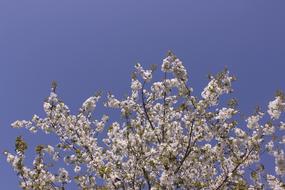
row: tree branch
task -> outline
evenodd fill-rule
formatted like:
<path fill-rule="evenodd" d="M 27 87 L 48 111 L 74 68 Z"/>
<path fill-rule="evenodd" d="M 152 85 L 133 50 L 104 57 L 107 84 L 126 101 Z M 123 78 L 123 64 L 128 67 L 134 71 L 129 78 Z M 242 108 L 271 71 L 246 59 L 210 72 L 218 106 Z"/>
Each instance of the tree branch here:
<path fill-rule="evenodd" d="M 242 161 L 238 163 L 232 171 L 232 172 L 229 173 L 235 173 L 237 171 L 241 164 L 242 164 L 247 160 L 251 153 L 254 149 L 254 147 L 252 147 L 247 155 L 245 155 L 245 157 Z M 230 176 L 229 177 L 228 173 L 222 182 L 215 190 L 219 190 L 220 189 L 227 183 Z"/>
<path fill-rule="evenodd" d="M 177 168 L 174 173 L 175 173 L 175 174 L 179 172 L 179 171 L 186 159 L 188 157 L 192 150 L 191 144 L 193 133 L 194 121 L 195 121 L 193 118 L 192 124 L 190 130 L 189 138 L 188 143 L 185 154 L 181 160 Z M 193 144 L 194 145 L 196 141 L 196 139 Z"/>
<path fill-rule="evenodd" d="M 142 104 L 145 115 L 153 131 L 155 132 L 155 129 L 153 125 L 152 121 L 151 121 L 147 111 L 146 106 L 144 99 L 145 99 L 144 92 L 144 87 L 146 82 L 144 81 L 143 83 L 141 92 Z M 158 142 L 161 143 L 161 142 L 157 134 L 155 134 L 157 137 Z"/>

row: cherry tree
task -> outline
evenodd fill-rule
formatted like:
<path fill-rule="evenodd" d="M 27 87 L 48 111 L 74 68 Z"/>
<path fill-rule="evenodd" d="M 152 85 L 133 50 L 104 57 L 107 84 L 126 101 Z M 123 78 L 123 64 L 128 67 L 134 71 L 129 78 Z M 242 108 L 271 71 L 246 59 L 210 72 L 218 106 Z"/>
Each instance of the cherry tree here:
<path fill-rule="evenodd" d="M 228 103 L 219 97 L 232 92 L 232 83 L 235 79 L 226 69 L 214 76 L 209 76 L 209 82 L 202 92 L 200 96 L 194 96 L 193 90 L 188 84 L 188 74 L 182 62 L 170 51 L 160 67 L 164 77 L 159 81 L 154 81 L 153 76 L 155 68 L 145 69 L 139 64 L 135 64 L 135 71 L 132 77 L 130 94 L 122 100 L 117 99 L 113 94 L 108 94 L 103 102 L 107 108 L 119 109 L 122 116 L 120 120 L 110 122 L 108 114 L 102 114 L 101 118 L 94 119 L 93 113 L 102 94 L 97 94 L 87 99 L 82 105 L 77 114 L 73 114 L 56 93 L 56 84 L 53 83 L 50 94 L 42 106 L 46 114 L 44 118 L 34 115 L 30 121 L 23 120 L 12 123 L 13 128 L 26 128 L 34 134 L 40 129 L 47 134 L 54 133 L 58 138 L 58 144 L 44 145 L 38 145 L 35 149 L 35 156 L 32 167 L 28 167 L 25 161 L 25 153 L 28 146 L 22 137 L 17 137 L 15 145 L 15 153 L 5 151 L 7 160 L 18 174 L 21 189 L 66 189 L 68 183 L 75 183 L 79 189 L 87 190 L 92 189 L 198 189 L 211 190 L 234 189 L 285 189 L 285 164 L 284 149 L 285 137 L 284 133 L 285 123 L 279 120 L 285 108 L 285 97 L 280 91 L 267 106 L 267 111 L 256 110 L 254 114 L 241 121 L 236 99 L 229 99 Z M 261 161 L 264 154 L 275 160 L 275 171 Z M 64 160 L 64 164 L 55 164 Z"/>

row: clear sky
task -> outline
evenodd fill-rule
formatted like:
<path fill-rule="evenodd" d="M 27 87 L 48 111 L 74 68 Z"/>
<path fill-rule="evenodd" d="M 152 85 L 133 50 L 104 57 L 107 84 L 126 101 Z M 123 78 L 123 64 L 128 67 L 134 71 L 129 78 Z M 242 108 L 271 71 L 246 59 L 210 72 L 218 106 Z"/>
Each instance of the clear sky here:
<path fill-rule="evenodd" d="M 264 109 L 268 101 L 272 99 L 276 89 L 285 89 L 285 0 L 188 0 L 170 1 L 166 0 L 146 1 L 123 0 L 119 1 L 73 0 L 27 0 L 23 1 L 7 0 L 0 0 L 0 128 L 0 152 L 6 149 L 13 150 L 16 136 L 22 134 L 31 145 L 45 143 L 49 141 L 55 142 L 53 138 L 30 134 L 24 130 L 11 129 L 10 124 L 17 119 L 30 119 L 34 113 L 42 115 L 42 102 L 49 93 L 51 80 L 57 80 L 59 84 L 59 94 L 75 113 L 84 99 L 92 95 L 98 90 L 111 91 L 120 97 L 129 92 L 130 77 L 134 64 L 138 62 L 147 67 L 152 64 L 160 64 L 167 51 L 171 49 L 184 63 L 188 70 L 190 77 L 190 82 L 197 93 L 207 84 L 207 73 L 215 73 L 227 66 L 232 73 L 236 75 L 238 79 L 234 86 L 241 110 L 247 114 L 252 113 L 256 105 L 262 105 Z M 0 159 L 0 173 L 1 189 L 14 190 L 18 189 L 18 178 L 1 154 Z"/>

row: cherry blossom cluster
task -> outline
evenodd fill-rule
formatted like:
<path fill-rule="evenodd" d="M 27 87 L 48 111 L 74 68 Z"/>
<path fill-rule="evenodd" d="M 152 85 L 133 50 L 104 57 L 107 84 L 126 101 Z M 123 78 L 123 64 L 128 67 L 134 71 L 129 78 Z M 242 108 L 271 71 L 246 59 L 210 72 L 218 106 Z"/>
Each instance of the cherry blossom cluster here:
<path fill-rule="evenodd" d="M 194 96 L 192 88 L 188 86 L 189 75 L 182 62 L 170 51 L 161 66 L 162 78 L 158 81 L 154 76 L 155 68 L 145 69 L 139 64 L 135 64 L 135 71 L 131 80 L 131 94 L 121 100 L 109 92 L 104 102 L 105 107 L 112 109 L 118 109 L 121 115 L 121 120 L 111 121 L 112 117 L 107 114 L 102 114 L 97 121 L 93 114 L 102 94 L 97 94 L 87 99 L 76 114 L 72 114 L 69 109 L 58 96 L 53 85 L 50 95 L 43 104 L 45 117 L 34 115 L 30 121 L 23 120 L 12 123 L 12 128 L 26 128 L 33 133 L 41 130 L 48 134 L 55 134 L 58 138 L 58 143 L 53 145 L 38 145 L 35 150 L 36 154 L 32 168 L 28 167 L 25 162 L 25 152 L 28 147 L 22 136 L 16 139 L 15 154 L 5 151 L 7 160 L 18 174 L 21 189 L 65 189 L 69 183 L 76 183 L 79 189 L 150 189 L 154 190 L 165 189 L 196 189 L 211 190 L 234 189 L 270 189 L 277 190 L 285 188 L 285 155 L 284 151 L 285 137 L 285 123 L 280 120 L 285 109 L 285 97 L 280 91 L 269 103 L 266 112 L 257 109 L 255 113 L 242 120 L 235 99 L 231 98 L 233 77 L 228 70 L 223 71 L 214 76 L 209 77 L 210 81 L 199 96 Z M 267 154 L 274 160 L 275 170 L 263 163 L 262 158 L 263 154 Z M 227 104 L 219 98 L 224 95 L 230 99 Z M 64 161 L 65 167 L 61 164 L 56 164 Z"/>

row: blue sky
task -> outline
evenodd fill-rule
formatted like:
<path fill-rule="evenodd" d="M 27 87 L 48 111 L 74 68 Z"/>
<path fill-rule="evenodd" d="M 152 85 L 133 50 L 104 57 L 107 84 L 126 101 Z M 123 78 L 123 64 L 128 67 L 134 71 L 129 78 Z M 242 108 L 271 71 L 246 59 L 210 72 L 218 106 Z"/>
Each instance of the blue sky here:
<path fill-rule="evenodd" d="M 167 51 L 171 49 L 184 63 L 188 70 L 190 77 L 190 83 L 194 88 L 195 92 L 200 92 L 207 83 L 207 74 L 217 72 L 227 66 L 238 79 L 234 86 L 241 110 L 247 114 L 252 112 L 257 104 L 264 106 L 271 100 L 276 89 L 285 89 L 285 21 L 285 0 L 270 1 L 266 0 L 201 0 L 170 1 L 166 0 L 144 1 L 122 0 L 124 1 L 66 0 L 59 1 L 51 0 L 27 0 L 23 1 L 7 0 L 0 0 L 0 112 L 0 152 L 6 149 L 13 150 L 16 136 L 22 134 L 30 144 L 37 144 L 44 143 L 54 139 L 30 134 L 24 130 L 10 129 L 10 123 L 17 119 L 30 119 L 34 113 L 42 114 L 42 101 L 48 96 L 51 80 L 57 80 L 59 84 L 59 94 L 75 113 L 84 99 L 92 95 L 98 90 L 111 91 L 120 97 L 129 92 L 130 77 L 134 64 L 138 62 L 147 67 L 152 64 L 160 64 Z M 2 189 L 18 189 L 18 180 L 15 174 L 2 156 L 0 156 L 0 176 Z"/>

